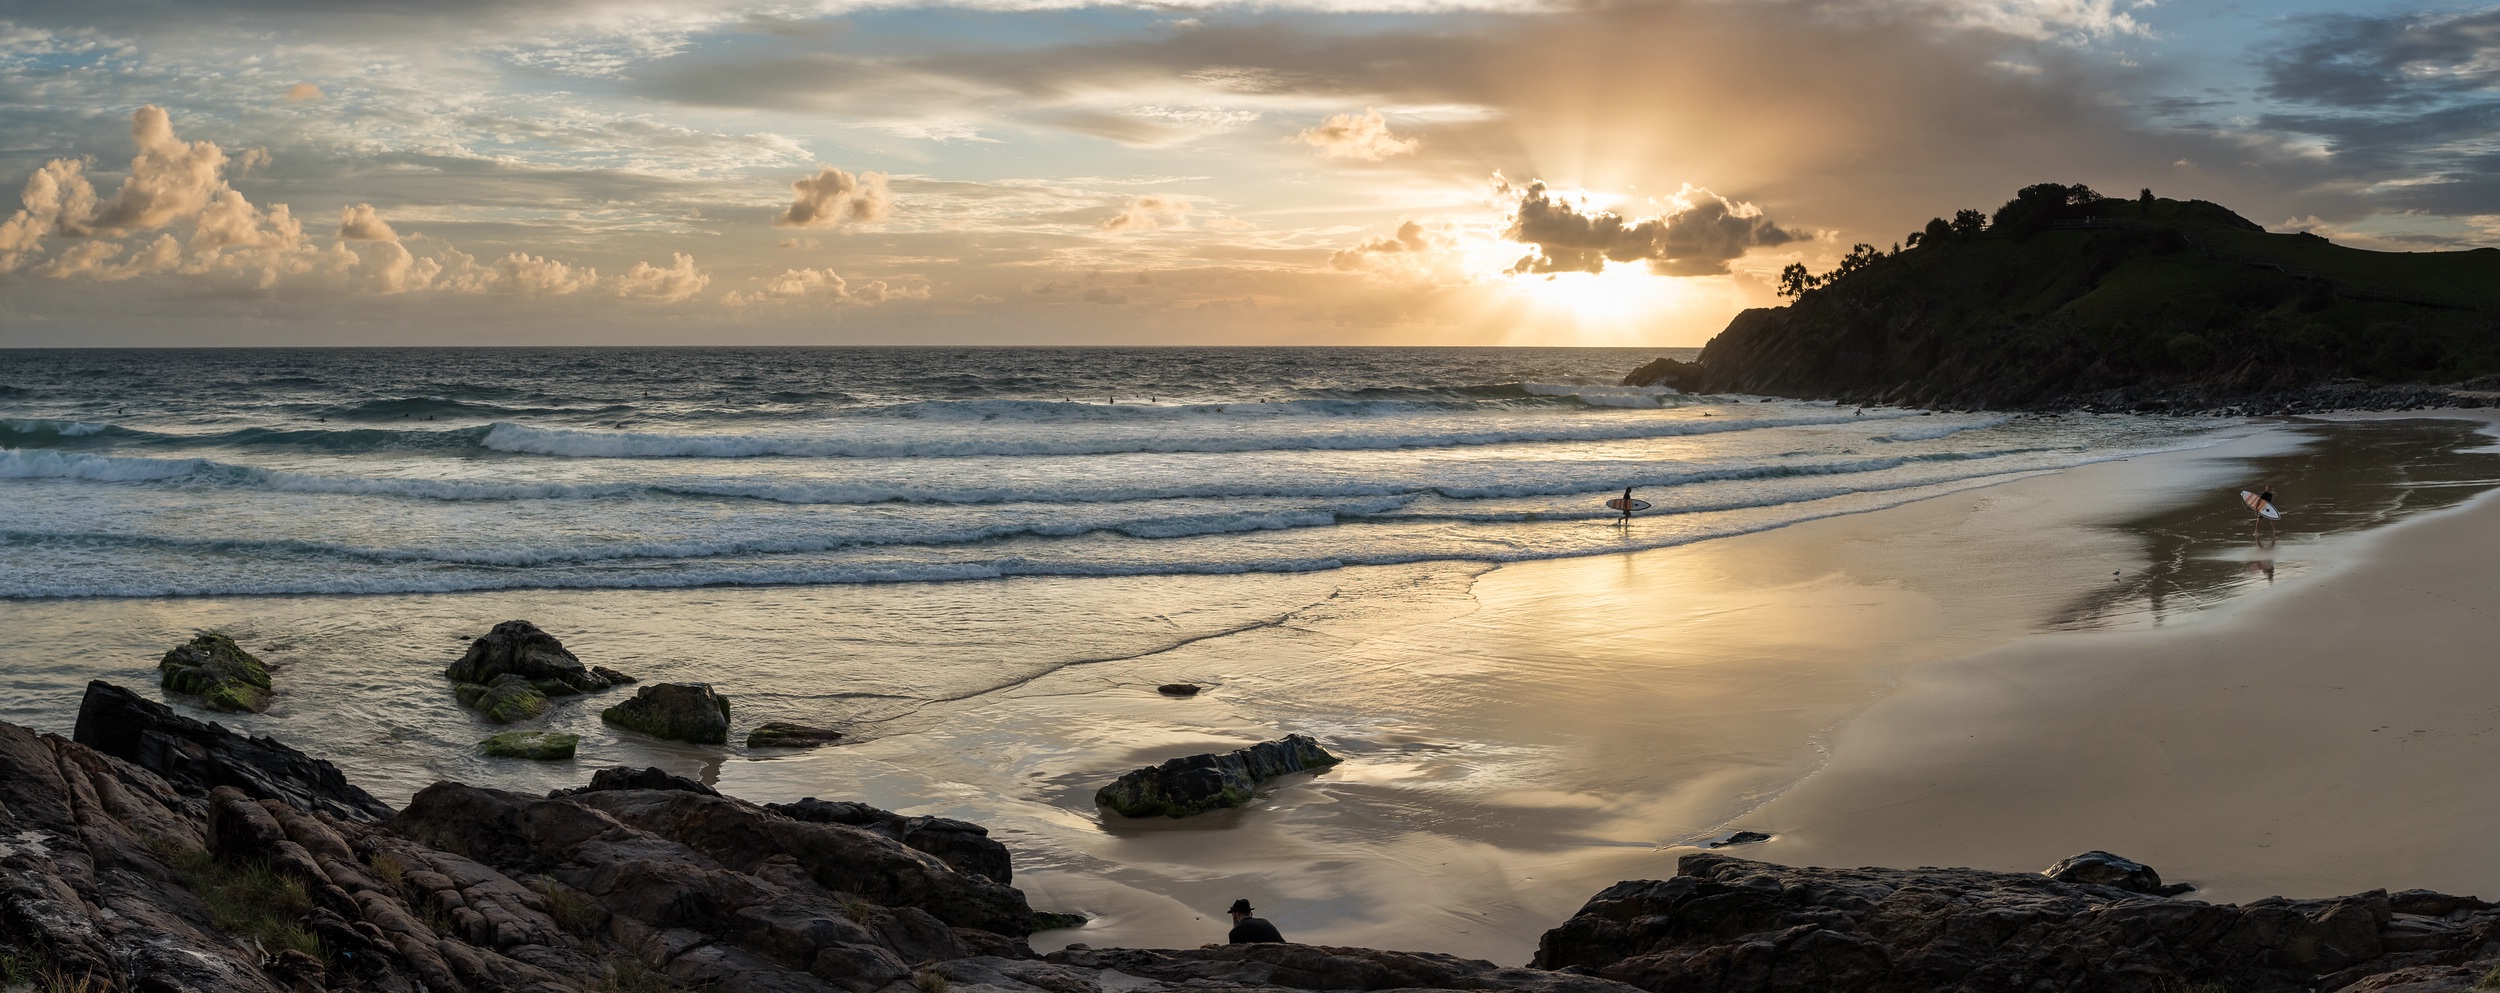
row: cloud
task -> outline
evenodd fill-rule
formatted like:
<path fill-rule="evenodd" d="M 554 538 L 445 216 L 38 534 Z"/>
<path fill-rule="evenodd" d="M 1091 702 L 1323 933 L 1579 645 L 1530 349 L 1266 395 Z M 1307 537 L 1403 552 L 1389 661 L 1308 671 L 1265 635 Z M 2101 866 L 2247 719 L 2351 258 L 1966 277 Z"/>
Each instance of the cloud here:
<path fill-rule="evenodd" d="M 1401 223 L 1394 235 L 1370 240 L 1332 254 L 1330 264 L 1332 268 L 1351 271 L 1364 268 L 1372 255 L 1419 254 L 1429 251 L 1434 245 L 1419 222 L 1409 220 Z"/>
<path fill-rule="evenodd" d="M 1190 203 L 1183 199 L 1159 194 L 1134 198 L 1118 213 L 1100 222 L 1099 227 L 1107 231 L 1147 231 L 1185 227 L 1192 209 Z"/>
<path fill-rule="evenodd" d="M 1396 156 L 1414 154 L 1421 146 L 1420 139 L 1396 137 L 1389 129 L 1381 113 L 1375 109 L 1367 109 L 1363 115 L 1340 114 L 1327 117 L 1320 126 L 1300 131 L 1293 139 L 1318 149 L 1326 157 L 1369 161 L 1378 161 Z"/>
<path fill-rule="evenodd" d="M 199 213 L 212 199 L 227 188 L 221 172 L 229 159 L 219 146 L 209 141 L 183 142 L 174 135 L 168 112 L 153 105 L 140 108 L 133 116 L 131 138 L 141 151 L 132 161 L 130 173 L 111 199 L 97 206 L 93 217 L 83 225 L 96 233 L 121 233 L 158 228 Z"/>
<path fill-rule="evenodd" d="M 673 265 L 665 270 L 639 261 L 617 281 L 613 292 L 622 297 L 662 302 L 675 302 L 691 299 L 710 284 L 711 276 L 697 268 L 693 256 L 683 253 L 672 253 Z"/>
<path fill-rule="evenodd" d="M 854 288 L 832 269 L 799 268 L 787 270 L 780 275 L 766 280 L 759 289 L 745 294 L 734 292 L 723 295 L 722 302 L 734 308 L 774 302 L 809 302 L 830 305 L 873 305 L 894 300 L 929 299 L 930 291 L 927 286 L 895 287 L 880 279 Z"/>
<path fill-rule="evenodd" d="M 1778 227 L 1755 205 L 1730 201 L 1704 189 L 1685 185 L 1660 215 L 1631 221 L 1611 210 L 1593 212 L 1553 197 L 1542 181 L 1525 186 L 1505 237 L 1537 247 L 1512 267 L 1513 273 L 1600 272 L 1607 262 L 1645 262 L 1659 275 L 1690 276 L 1726 274 L 1729 262 L 1755 246 L 1776 246 L 1800 239 L 1800 235 Z"/>
<path fill-rule="evenodd" d="M 326 94 L 317 86 L 310 83 L 297 83 L 288 89 L 284 95 L 285 99 L 291 102 L 298 102 L 315 101 L 323 99 Z"/>
<path fill-rule="evenodd" d="M 399 236 L 378 214 L 371 204 L 362 203 L 342 208 L 338 236 L 341 240 L 395 242 L 399 241 Z"/>
<path fill-rule="evenodd" d="M 2500 86 L 2500 7 L 2467 14 L 2410 13 L 2387 16 L 2332 14 L 2302 19 L 2300 41 L 2263 62 L 2267 95 L 2303 103 L 2358 109 L 2422 106 L 2447 96 L 2489 91 Z"/>
<path fill-rule="evenodd" d="M 872 172 L 853 175 L 835 167 L 825 166 L 817 173 L 792 183 L 794 201 L 772 219 L 775 227 L 830 228 L 849 223 L 867 223 L 882 220 L 891 212 L 886 174 Z"/>

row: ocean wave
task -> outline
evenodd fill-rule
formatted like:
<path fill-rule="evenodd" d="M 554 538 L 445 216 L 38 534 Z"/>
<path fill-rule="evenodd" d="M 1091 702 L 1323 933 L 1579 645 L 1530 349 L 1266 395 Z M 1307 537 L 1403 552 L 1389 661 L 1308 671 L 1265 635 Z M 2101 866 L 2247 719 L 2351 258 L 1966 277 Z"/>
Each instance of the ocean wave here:
<path fill-rule="evenodd" d="M 112 425 L 70 420 L 30 419 L 0 419 L 0 448 L 51 447 L 69 439 L 91 438 L 120 430 Z"/>
<path fill-rule="evenodd" d="M 550 406 L 519 406 L 436 397 L 406 397 L 365 401 L 334 410 L 333 416 L 349 420 L 400 420 L 445 417 L 470 420 L 497 420 L 518 417 L 579 417 L 628 415 L 641 413 L 641 408 L 627 404 L 585 402 L 595 405 L 561 404 Z"/>
<path fill-rule="evenodd" d="M 962 581 L 1016 577 L 1096 577 L 1311 572 L 1363 566 L 1398 565 L 1437 561 L 1502 563 L 1602 555 L 1675 546 L 1874 510 L 1928 497 L 2041 474 L 2045 469 L 2010 472 L 1906 489 L 1846 505 L 1797 505 L 1796 513 L 1726 521 L 1715 526 L 1644 536 L 1637 533 L 1581 545 L 1496 547 L 1480 542 L 1424 549 L 1350 547 L 1325 556 L 1282 554 L 1259 558 L 1135 561 L 1048 558 L 1017 554 L 946 561 L 877 561 L 825 563 L 695 563 L 670 567 L 631 562 L 604 569 L 551 570 L 374 568 L 366 572 L 325 571 L 254 579 L 208 570 L 182 572 L 180 580 L 123 578 L 43 585 L 30 573 L 0 576 L 0 599 L 55 597 L 393 594 L 528 589 L 648 589 Z"/>
<path fill-rule="evenodd" d="M 1651 439 L 1848 422 L 1867 418 L 1804 416 L 1751 418 L 1698 418 L 1586 421 L 1558 417 L 1549 423 L 1492 428 L 1414 426 L 1405 430 L 1367 431 L 1106 434 L 1046 436 L 1023 433 L 982 434 L 953 432 L 917 438 L 870 437 L 853 434 L 683 434 L 539 427 L 510 423 L 495 423 L 478 444 L 493 451 L 574 458 L 743 458 L 778 457 L 923 458 L 1104 455 L 1138 453 L 1227 453 L 1311 450 L 1377 450 Z"/>
<path fill-rule="evenodd" d="M 664 497 L 704 500 L 747 500 L 796 505 L 946 504 L 953 505 L 1090 505 L 1175 500 L 1256 499 L 1332 499 L 1433 496 L 1459 500 L 1586 495 L 1628 486 L 1658 490 L 1711 482 L 1863 474 L 1917 463 L 1975 461 L 2043 450 L 2011 448 L 1737 465 L 1673 467 L 1567 461 L 1539 467 L 1504 467 L 1494 482 L 1447 477 L 1400 480 L 1190 476 L 1154 481 L 1098 482 L 1081 475 L 1046 484 L 1007 486 L 781 477 L 706 477 L 590 483 L 349 476 L 274 469 L 195 458 L 158 458 L 0 449 L 0 478 L 49 478 L 101 483 L 174 483 L 297 493 L 455 501 L 580 501 Z"/>
<path fill-rule="evenodd" d="M 1890 431 L 1869 440 L 1877 442 L 1899 442 L 1935 440 L 1966 431 L 1992 428 L 2011 422 L 2014 418 L 2009 415 L 1990 417 L 1970 422 L 1950 422 L 1919 428 Z"/>

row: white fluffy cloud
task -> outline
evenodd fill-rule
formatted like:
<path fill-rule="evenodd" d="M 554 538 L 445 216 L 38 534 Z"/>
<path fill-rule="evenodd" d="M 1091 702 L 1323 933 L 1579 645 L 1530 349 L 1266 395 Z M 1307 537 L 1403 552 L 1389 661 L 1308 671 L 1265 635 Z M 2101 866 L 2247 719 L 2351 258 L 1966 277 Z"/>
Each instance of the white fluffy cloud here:
<path fill-rule="evenodd" d="M 1607 262 L 1645 262 L 1659 275 L 1692 276 L 1728 273 L 1727 263 L 1756 246 L 1776 246 L 1800 239 L 1801 235 L 1778 227 L 1755 205 L 1727 200 L 1708 190 L 1685 185 L 1656 216 L 1631 221 L 1613 210 L 1596 211 L 1553 196 L 1543 182 L 1531 182 L 1523 189 L 1507 237 L 1536 247 L 1512 267 L 1513 273 L 1600 272 Z"/>
<path fill-rule="evenodd" d="M 735 308 L 767 303 L 814 303 L 828 305 L 872 305 L 893 300 L 927 299 L 931 293 L 927 286 L 896 287 L 880 279 L 854 287 L 833 269 L 800 268 L 787 270 L 778 276 L 767 279 L 759 289 L 746 293 L 731 292 L 721 297 L 724 303 Z"/>
<path fill-rule="evenodd" d="M 692 299 L 711 279 L 681 252 L 666 269 L 639 262 L 623 275 L 603 279 L 593 267 L 518 251 L 486 265 L 446 244 L 430 241 L 415 250 L 369 202 L 341 207 L 335 240 L 324 246 L 310 238 L 287 204 L 256 205 L 228 183 L 227 171 L 266 158 L 257 148 L 233 157 L 213 141 L 183 141 L 175 135 L 167 111 L 150 105 L 133 113 L 131 137 L 140 150 L 112 197 L 100 197 L 81 159 L 55 159 L 34 172 L 21 192 L 21 208 L 0 222 L 0 275 L 23 270 L 41 278 L 117 282 L 151 276 L 220 280 L 263 290 L 297 287 L 334 292 L 396 294 L 422 291 L 557 296 L 598 289 L 617 297 L 665 303 Z"/>
<path fill-rule="evenodd" d="M 1341 114 L 1329 116 L 1319 126 L 1301 131 L 1295 136 L 1295 140 L 1316 148 L 1327 157 L 1373 161 L 1414 153 L 1422 146 L 1419 139 L 1396 136 L 1390 131 L 1382 114 L 1376 109 L 1367 109 L 1363 115 Z"/>
<path fill-rule="evenodd" d="M 774 227 L 831 228 L 850 223 L 867 223 L 882 220 L 890 214 L 891 206 L 886 174 L 870 172 L 854 175 L 832 166 L 825 166 L 817 173 L 791 183 L 794 201 L 772 219 Z"/>

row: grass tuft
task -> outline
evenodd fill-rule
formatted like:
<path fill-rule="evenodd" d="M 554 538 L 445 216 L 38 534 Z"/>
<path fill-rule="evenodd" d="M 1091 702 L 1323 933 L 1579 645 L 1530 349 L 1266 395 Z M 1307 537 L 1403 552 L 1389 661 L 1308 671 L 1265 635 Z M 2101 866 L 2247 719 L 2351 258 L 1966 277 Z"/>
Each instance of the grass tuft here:
<path fill-rule="evenodd" d="M 2500 990 L 2500 966 L 2495 966 L 2481 975 L 2473 989 L 2478 990 Z"/>
<path fill-rule="evenodd" d="M 951 988 L 951 983 L 945 975 L 933 968 L 923 968 L 914 973 L 911 984 L 921 993 L 947 993 Z"/>
<path fill-rule="evenodd" d="M 220 860 L 208 852 L 163 842 L 154 846 L 183 885 L 207 907 L 213 927 L 231 936 L 260 942 L 264 948 L 292 948 L 326 961 L 329 957 L 316 936 L 300 924 L 314 907 L 303 881 L 285 875 L 258 860 Z"/>
<path fill-rule="evenodd" d="M 587 938 L 595 936 L 606 922 L 606 914 L 592 902 L 577 891 L 549 877 L 539 876 L 531 879 L 528 885 L 542 897 L 548 914 L 560 928 L 575 936 Z"/>
<path fill-rule="evenodd" d="M 606 974 L 591 979 L 582 987 L 585 993 L 677 993 L 681 988 L 634 956 L 620 956 L 609 961 Z"/>
<path fill-rule="evenodd" d="M 368 864 L 377 879 L 388 887 L 395 893 L 401 893 L 405 890 L 407 866 L 394 856 L 383 852 L 376 852 Z"/>

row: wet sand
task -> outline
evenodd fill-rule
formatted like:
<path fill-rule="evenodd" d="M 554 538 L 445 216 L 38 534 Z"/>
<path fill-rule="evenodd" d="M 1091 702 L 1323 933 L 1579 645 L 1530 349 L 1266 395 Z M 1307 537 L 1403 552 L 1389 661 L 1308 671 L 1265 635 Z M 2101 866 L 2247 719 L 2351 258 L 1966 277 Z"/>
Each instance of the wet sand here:
<path fill-rule="evenodd" d="M 1671 874 L 1676 857 L 1734 829 L 1772 829 L 1778 840 L 1734 851 L 1785 861 L 1976 864 L 2028 870 L 2084 847 L 2114 848 L 2188 880 L 2312 895 L 2385 884 L 2473 889 L 2469 872 L 2415 836 L 2468 837 L 2490 818 L 2439 798 L 2471 793 L 2462 759 L 2367 767 L 2312 757 L 2304 731 L 2340 729 L 2329 709 L 2273 712 L 2399 622 L 2430 638 L 2448 616 L 2360 613 L 2349 644 L 2305 636 L 2316 599 L 2409 537 L 2470 517 L 2438 514 L 2397 530 L 2377 526 L 2472 497 L 2500 477 L 2500 456 L 2455 454 L 2470 427 L 2417 421 L 2334 429 L 2251 425 L 2216 447 L 2089 466 L 1736 537 L 1624 555 L 1489 566 L 1456 562 L 1295 575 L 914 586 L 0 604 L 9 718 L 65 733 L 85 678 L 153 686 L 152 658 L 193 626 L 234 628 L 287 648 L 278 709 L 228 723 L 302 744 L 395 801 L 436 775 L 528 791 L 575 782 L 607 763 L 657 764 L 757 801 L 836 797 L 984 823 L 1016 853 L 1017 883 L 1040 909 L 1089 913 L 1088 926 L 1037 935 L 1035 945 L 1193 945 L 1221 937 L 1223 905 L 1247 896 L 1293 940 L 1443 951 L 1524 963 L 1540 934 L 1611 882 Z M 543 765 L 479 760 L 466 747 L 491 730 L 450 705 L 439 673 L 467 635 L 508 617 L 533 617 L 590 660 L 656 680 L 712 680 L 738 702 L 737 720 L 798 719 L 852 728 L 857 743 L 782 755 L 672 745 L 601 730 L 594 702 L 560 707 L 551 725 L 587 733 L 583 760 Z M 1095 810 L 1091 792 L 1129 767 L 1293 733 L 1313 733 L 1349 761 L 1323 774 L 1281 783 L 1251 809 L 1175 821 L 1130 822 Z M 2222 803 L 2231 790 L 2344 804 L 2328 786 L 2359 774 L 2375 813 L 2323 818 L 2283 860 L 2240 841 L 2262 825 L 2208 823 L 2279 808 Z M 2234 671 L 2226 684 L 2191 679 L 2204 668 L 2143 662 L 2262 611 L 2301 666 Z M 2402 754 L 2476 755 L 2477 738 L 2407 707 L 2493 699 L 2477 685 L 2425 700 L 2382 686 L 2368 735 L 2417 734 Z M 2233 491 L 2271 476 L 2298 509 L 2280 546 L 2252 549 Z M 2064 665 L 2005 662 L 2050 644 L 2074 653 Z M 2240 737 L 2200 725 L 2249 707 Z M 1185 701 L 1153 692 L 1171 680 L 1209 687 Z M 2481 590 L 2463 570 L 2447 589 L 2470 604 Z M 2145 748 L 2174 723 L 2191 747 Z"/>
<path fill-rule="evenodd" d="M 1796 865 L 1963 865 L 2030 870 L 2087 848 L 2111 849 L 2200 888 L 2199 898 L 2235 902 L 2274 894 L 2312 896 L 2415 887 L 2500 895 L 2500 860 L 2489 841 L 2500 828 L 2500 792 L 2490 788 L 2491 757 L 2500 745 L 2500 615 L 2491 578 L 2500 559 L 2500 500 L 2486 494 L 2467 505 L 2390 526 L 2330 573 L 2220 612 L 2207 622 L 2164 630 L 2048 634 L 1912 673 L 1901 688 L 1837 734 L 1829 766 L 1746 821 L 1779 837 L 1747 854 Z"/>

